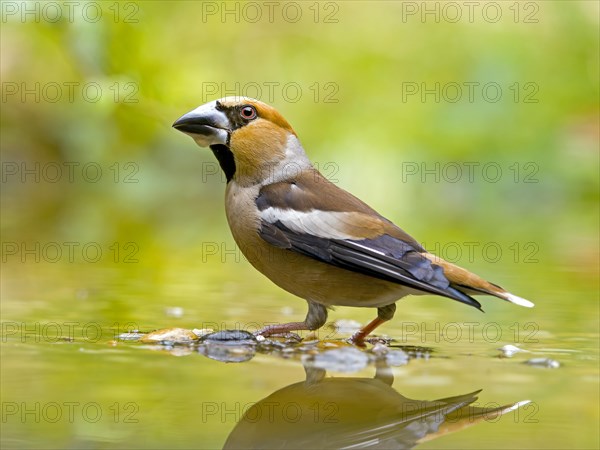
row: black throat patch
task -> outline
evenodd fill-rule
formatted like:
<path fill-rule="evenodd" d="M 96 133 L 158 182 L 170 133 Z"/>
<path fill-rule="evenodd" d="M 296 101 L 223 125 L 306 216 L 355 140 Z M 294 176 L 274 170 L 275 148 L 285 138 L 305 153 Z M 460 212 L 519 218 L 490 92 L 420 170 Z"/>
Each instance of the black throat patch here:
<path fill-rule="evenodd" d="M 217 101 L 216 104 L 216 109 L 224 113 L 227 117 L 230 124 L 227 145 L 218 144 L 212 145 L 210 147 L 217 159 L 226 176 L 227 182 L 231 181 L 236 171 L 236 166 L 234 156 L 228 146 L 230 137 L 232 132 L 248 124 L 250 121 L 243 118 L 240 113 L 240 109 L 245 105 L 236 105 L 227 107 Z"/>
<path fill-rule="evenodd" d="M 231 150 L 225 145 L 220 144 L 210 145 L 210 148 L 217 159 L 221 168 L 225 174 L 227 182 L 231 181 L 236 171 L 236 166 L 233 153 L 232 154 Z"/>

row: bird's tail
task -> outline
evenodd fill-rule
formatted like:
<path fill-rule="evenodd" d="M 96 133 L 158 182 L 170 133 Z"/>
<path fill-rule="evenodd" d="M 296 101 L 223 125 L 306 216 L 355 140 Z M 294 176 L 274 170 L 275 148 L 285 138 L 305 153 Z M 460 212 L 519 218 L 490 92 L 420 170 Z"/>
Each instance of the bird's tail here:
<path fill-rule="evenodd" d="M 446 261 L 430 253 L 424 253 L 423 255 L 432 261 L 433 264 L 442 267 L 445 276 L 454 288 L 468 294 L 482 294 L 491 295 L 517 305 L 531 308 L 535 305 L 528 300 L 512 294 L 499 286 L 487 281 L 475 274 L 467 270 Z"/>
<path fill-rule="evenodd" d="M 528 300 L 510 293 L 495 285 L 493 285 L 501 291 L 499 292 L 485 292 L 502 299 L 520 306 L 527 307 L 529 308 L 534 307 L 534 303 Z"/>

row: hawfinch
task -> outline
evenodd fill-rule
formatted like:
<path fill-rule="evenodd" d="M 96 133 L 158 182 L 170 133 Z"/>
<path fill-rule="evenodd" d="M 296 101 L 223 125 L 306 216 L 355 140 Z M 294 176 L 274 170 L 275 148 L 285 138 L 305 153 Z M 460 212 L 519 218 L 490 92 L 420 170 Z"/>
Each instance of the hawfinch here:
<path fill-rule="evenodd" d="M 328 309 L 334 306 L 377 307 L 377 317 L 351 337 L 354 344 L 363 345 L 365 337 L 384 322 L 392 319 L 396 308 L 395 302 L 406 295 L 436 294 L 481 309 L 481 304 L 470 295 L 490 295 L 521 306 L 532 307 L 532 302 L 516 296 L 474 274 L 429 253 L 412 237 L 359 199 L 329 181 L 313 167 L 292 127 L 278 111 L 263 102 L 243 97 L 227 97 L 203 105 L 184 115 L 173 124 L 174 128 L 192 137 L 199 146 L 211 148 L 226 176 L 225 211 L 235 241 L 249 262 L 259 271 L 283 289 L 306 300 L 308 304 L 308 312 L 304 321 L 269 326 L 258 332 L 264 336 L 300 330 L 316 330 L 326 323 Z"/>

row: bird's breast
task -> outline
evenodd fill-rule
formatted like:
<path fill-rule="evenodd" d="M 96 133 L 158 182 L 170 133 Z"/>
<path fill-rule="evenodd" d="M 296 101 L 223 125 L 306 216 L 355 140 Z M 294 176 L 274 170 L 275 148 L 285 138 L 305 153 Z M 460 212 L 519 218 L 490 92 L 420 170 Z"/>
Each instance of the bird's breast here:
<path fill-rule="evenodd" d="M 316 260 L 293 251 L 276 247 L 263 240 L 258 232 L 262 224 L 256 202 L 261 186 L 243 187 L 231 180 L 226 189 L 226 215 L 234 240 L 248 261 L 259 271 L 280 287 L 289 292 L 302 298 L 330 306 L 376 307 L 387 305 L 412 292 L 400 285 L 339 268 Z"/>

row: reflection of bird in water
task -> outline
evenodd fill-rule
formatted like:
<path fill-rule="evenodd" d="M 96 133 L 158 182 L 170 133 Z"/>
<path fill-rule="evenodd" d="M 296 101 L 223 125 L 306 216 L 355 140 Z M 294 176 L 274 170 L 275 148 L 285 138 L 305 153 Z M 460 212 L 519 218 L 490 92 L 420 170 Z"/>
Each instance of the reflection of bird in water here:
<path fill-rule="evenodd" d="M 321 369 L 307 369 L 307 381 L 293 384 L 277 391 L 248 408 L 229 436 L 224 446 L 225 449 L 247 448 L 258 449 L 281 448 L 307 449 L 326 448 L 387 448 L 402 449 L 411 448 L 418 444 L 467 427 L 484 420 L 493 421 L 503 414 L 517 409 L 529 401 L 489 408 L 471 406 L 477 399 L 479 391 L 432 401 L 412 400 L 401 395 L 391 387 L 393 379 L 390 371 L 379 369 L 374 379 L 364 378 L 325 378 L 325 371 Z"/>

